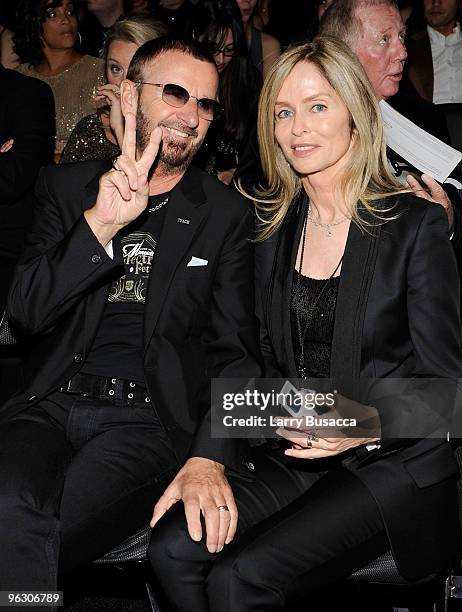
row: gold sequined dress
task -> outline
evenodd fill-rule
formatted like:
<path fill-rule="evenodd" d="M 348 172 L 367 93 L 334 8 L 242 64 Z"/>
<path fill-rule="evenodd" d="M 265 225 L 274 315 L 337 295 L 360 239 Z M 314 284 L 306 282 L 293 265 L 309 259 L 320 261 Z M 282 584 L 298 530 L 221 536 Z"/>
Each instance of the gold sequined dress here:
<path fill-rule="evenodd" d="M 78 122 L 67 142 L 60 159 L 60 163 L 64 163 L 105 159 L 111 160 L 120 155 L 121 152 L 118 146 L 109 141 L 106 137 L 105 132 L 100 116 L 96 113 L 84 117 Z"/>
<path fill-rule="evenodd" d="M 47 83 L 51 88 L 54 94 L 56 111 L 56 139 L 55 154 L 59 156 L 62 152 L 67 141 L 73 129 L 80 119 L 95 112 L 94 94 L 97 86 L 104 84 L 104 60 L 87 55 L 84 55 L 80 60 L 59 74 L 51 76 L 44 76 L 36 72 L 35 68 L 26 64 L 22 64 L 16 69 L 20 73 L 37 78 Z"/>

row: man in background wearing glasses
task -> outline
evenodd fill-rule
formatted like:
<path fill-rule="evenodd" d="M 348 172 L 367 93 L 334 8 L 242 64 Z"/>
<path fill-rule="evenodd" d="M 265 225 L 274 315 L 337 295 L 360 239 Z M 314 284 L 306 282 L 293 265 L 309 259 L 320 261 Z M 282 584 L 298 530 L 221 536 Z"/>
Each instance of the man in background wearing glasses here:
<path fill-rule="evenodd" d="M 156 519 L 173 503 L 183 500 L 191 538 L 198 540 L 205 536 L 210 552 L 218 551 L 233 538 L 237 521 L 236 505 L 224 472 L 225 467 L 251 475 L 252 466 L 231 440 L 211 439 L 209 377 L 252 377 L 261 374 L 253 310 L 251 226 L 247 207 L 241 198 L 214 178 L 188 166 L 221 108 L 217 101 L 218 74 L 213 59 L 199 44 L 158 38 L 137 51 L 119 94 L 126 124 L 122 152 L 109 170 L 106 162 L 88 162 L 51 167 L 42 173 L 37 186 L 37 215 L 8 297 L 11 322 L 35 338 L 26 368 L 26 391 L 9 401 L 0 412 L 0 535 L 1 541 L 0 590 L 56 590 L 58 569 L 64 572 L 97 558 L 150 521 L 154 505 L 170 482 L 156 513 Z M 201 513 L 207 529 L 202 533 Z"/>

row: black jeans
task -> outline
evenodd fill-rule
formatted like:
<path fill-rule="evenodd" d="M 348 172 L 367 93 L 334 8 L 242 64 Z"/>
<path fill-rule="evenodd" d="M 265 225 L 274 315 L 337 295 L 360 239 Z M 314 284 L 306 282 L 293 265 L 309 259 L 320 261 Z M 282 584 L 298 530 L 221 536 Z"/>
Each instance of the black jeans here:
<path fill-rule="evenodd" d="M 183 509 L 173 508 L 153 530 L 149 554 L 154 571 L 174 609 L 183 612 L 274 612 L 294 608 L 303 599 L 303 609 L 310 610 L 308 592 L 349 575 L 390 548 L 378 506 L 364 485 L 349 471 L 341 467 L 338 460 L 324 462 L 290 459 L 277 452 L 260 452 L 255 461 L 259 480 L 252 481 L 235 474 L 227 474 L 239 509 L 238 533 L 235 540 L 218 554 L 209 554 L 203 541 L 197 544 L 187 534 Z"/>
<path fill-rule="evenodd" d="M 55 590 L 59 573 L 75 568 L 99 557 L 149 522 L 155 502 L 178 470 L 177 462 L 167 437 L 150 403 L 128 403 L 124 400 L 104 400 L 57 392 L 0 427 L 0 590 Z"/>

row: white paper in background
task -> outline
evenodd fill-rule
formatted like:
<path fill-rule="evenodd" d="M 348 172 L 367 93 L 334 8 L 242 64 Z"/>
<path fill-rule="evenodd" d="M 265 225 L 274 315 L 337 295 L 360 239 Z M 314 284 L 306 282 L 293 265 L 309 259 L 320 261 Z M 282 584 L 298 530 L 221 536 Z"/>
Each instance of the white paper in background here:
<path fill-rule="evenodd" d="M 382 99 L 380 105 L 385 129 L 387 145 L 414 167 L 420 171 L 431 176 L 441 183 L 445 182 L 449 175 L 462 158 L 462 153 L 446 144 L 416 125 L 394 109 Z"/>

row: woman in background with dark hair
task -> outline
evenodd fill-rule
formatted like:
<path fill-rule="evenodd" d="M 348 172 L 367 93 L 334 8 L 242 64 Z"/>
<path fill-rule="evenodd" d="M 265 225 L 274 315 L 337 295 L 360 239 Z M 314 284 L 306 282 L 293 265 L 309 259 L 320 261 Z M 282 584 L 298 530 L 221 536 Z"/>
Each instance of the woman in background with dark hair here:
<path fill-rule="evenodd" d="M 16 32 L 14 36 L 15 51 L 18 55 L 22 63 L 17 69 L 20 73 L 43 80 L 50 86 L 54 94 L 56 111 L 56 134 L 55 161 L 59 159 L 68 138 L 79 119 L 95 110 L 94 94 L 97 86 L 104 84 L 104 60 L 86 55 L 82 55 L 78 50 L 79 43 L 78 18 L 75 4 L 70 0 L 22 0 L 17 9 Z"/>
<path fill-rule="evenodd" d="M 259 69 L 262 74 L 263 78 L 265 78 L 273 64 L 281 54 L 281 47 L 279 42 L 275 37 L 261 31 L 253 26 L 253 20 L 257 7 L 257 0 L 237 0 L 245 30 L 250 57 L 253 64 Z"/>
<path fill-rule="evenodd" d="M 260 170 L 256 130 L 258 99 L 262 83 L 261 76 L 249 60 L 246 39 L 239 9 L 235 0 L 198 0 L 186 31 L 194 38 L 204 43 L 212 52 L 220 75 L 219 98 L 224 110 L 222 116 L 210 126 L 205 142 L 193 162 L 210 173 L 215 174 L 224 182 L 229 184 L 235 175 L 241 177 L 244 181 L 257 179 L 260 175 Z"/>

